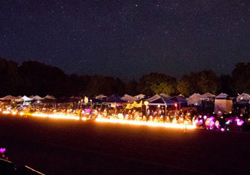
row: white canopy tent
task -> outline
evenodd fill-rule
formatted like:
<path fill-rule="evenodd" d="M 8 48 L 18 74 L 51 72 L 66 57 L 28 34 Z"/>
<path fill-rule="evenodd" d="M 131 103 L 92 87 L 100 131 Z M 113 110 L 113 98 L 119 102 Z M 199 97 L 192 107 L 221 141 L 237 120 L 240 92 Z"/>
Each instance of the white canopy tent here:
<path fill-rule="evenodd" d="M 32 95 L 30 96 L 28 97 L 32 99 L 36 96 Z"/>
<path fill-rule="evenodd" d="M 216 96 L 213 94 L 209 93 L 205 93 L 200 96 L 203 98 L 214 98 Z"/>
<path fill-rule="evenodd" d="M 11 95 L 7 95 L 4 97 L 0 98 L 0 100 L 17 100 L 22 98 L 22 96 L 18 96 L 16 97 Z"/>
<path fill-rule="evenodd" d="M 232 112 L 233 106 L 233 102 L 232 100 L 227 97 L 229 97 L 228 95 L 224 93 L 220 93 L 220 94 L 216 96 L 214 106 L 214 111 L 216 114 L 221 113 L 228 113 Z"/>
<path fill-rule="evenodd" d="M 0 100 L 15 100 L 19 98 L 20 97 L 16 97 L 11 95 L 7 95 L 7 96 L 0 98 Z"/>
<path fill-rule="evenodd" d="M 21 101 L 26 101 L 24 102 L 28 101 L 32 101 L 33 99 L 30 98 L 25 95 L 21 98 Z"/>
<path fill-rule="evenodd" d="M 44 97 L 44 99 L 55 100 L 56 98 L 52 96 L 48 95 Z"/>
<path fill-rule="evenodd" d="M 210 93 L 206 93 L 201 95 L 201 100 L 210 101 L 214 101 L 215 95 Z"/>
<path fill-rule="evenodd" d="M 105 98 L 106 98 L 108 97 L 102 94 L 99 95 L 95 97 L 95 98 L 99 100 L 101 100 Z"/>
<path fill-rule="evenodd" d="M 139 94 L 135 96 L 134 97 L 138 99 L 142 99 L 146 96 L 143 94 Z"/>
<path fill-rule="evenodd" d="M 215 97 L 217 98 L 215 99 L 225 99 L 229 96 L 225 93 L 221 93 Z"/>
<path fill-rule="evenodd" d="M 137 100 L 136 98 L 127 94 L 125 94 L 121 99 L 130 103 L 132 103 Z"/>
<path fill-rule="evenodd" d="M 238 95 L 236 99 L 237 102 L 244 101 L 250 101 L 250 95 L 246 93 L 241 93 L 243 94 Z"/>
<path fill-rule="evenodd" d="M 45 99 L 37 95 L 35 96 L 33 96 L 33 100 L 42 100 Z"/>
<path fill-rule="evenodd" d="M 22 96 L 17 96 L 15 100 L 13 101 L 18 102 L 19 102 L 23 101 Z"/>
<path fill-rule="evenodd" d="M 161 92 L 160 96 L 166 98 L 171 97 L 169 95 L 162 93 Z"/>
<path fill-rule="evenodd" d="M 187 104 L 190 105 L 201 105 L 201 96 L 202 98 L 201 94 L 197 93 L 195 93 L 188 98 L 187 99 Z"/>
<path fill-rule="evenodd" d="M 161 98 L 161 96 L 157 94 L 153 96 L 146 100 L 150 102 L 153 101 L 154 101 L 160 98 Z"/>

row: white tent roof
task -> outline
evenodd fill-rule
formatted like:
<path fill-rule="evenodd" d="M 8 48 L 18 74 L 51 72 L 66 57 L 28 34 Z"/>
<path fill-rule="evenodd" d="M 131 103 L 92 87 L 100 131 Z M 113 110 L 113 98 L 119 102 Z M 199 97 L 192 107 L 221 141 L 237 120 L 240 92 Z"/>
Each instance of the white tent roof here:
<path fill-rule="evenodd" d="M 188 97 L 191 98 L 201 98 L 202 96 L 202 95 L 198 93 L 195 93 L 190 96 Z"/>
<path fill-rule="evenodd" d="M 243 94 L 238 95 L 236 99 L 237 102 L 242 101 L 250 101 L 250 95 L 246 93 L 241 93 Z"/>
<path fill-rule="evenodd" d="M 199 93 L 196 93 L 192 94 L 188 99 L 187 97 L 187 101 L 188 105 L 195 105 L 193 104 L 201 105 L 201 97 L 202 97 Z"/>
<path fill-rule="evenodd" d="M 17 96 L 15 100 L 17 102 L 23 101 L 22 96 Z"/>
<path fill-rule="evenodd" d="M 171 97 L 169 95 L 162 93 L 159 95 L 166 98 Z"/>
<path fill-rule="evenodd" d="M 214 98 L 216 96 L 210 93 L 206 93 L 200 96 L 203 98 Z"/>
<path fill-rule="evenodd" d="M 21 100 L 26 101 L 32 101 L 32 99 L 24 95 L 21 99 Z"/>
<path fill-rule="evenodd" d="M 108 97 L 102 94 L 99 95 L 94 98 L 98 99 L 102 99 Z"/>
<path fill-rule="evenodd" d="M 121 99 L 130 103 L 132 103 L 137 100 L 136 98 L 127 94 L 125 94 Z"/>
<path fill-rule="evenodd" d="M 36 96 L 32 95 L 30 96 L 28 97 L 32 99 Z"/>
<path fill-rule="evenodd" d="M 48 99 L 55 100 L 55 97 L 48 95 L 44 97 L 44 99 Z"/>
<path fill-rule="evenodd" d="M 42 100 L 45 99 L 37 95 L 35 96 L 33 96 L 33 100 Z"/>
<path fill-rule="evenodd" d="M 11 95 L 7 95 L 7 96 L 0 98 L 0 100 L 14 100 L 20 98 L 18 97 L 13 96 Z"/>
<path fill-rule="evenodd" d="M 224 93 L 221 93 L 215 97 L 218 99 L 225 99 L 229 96 L 228 95 Z"/>
<path fill-rule="evenodd" d="M 143 94 L 139 94 L 133 97 L 136 97 L 134 98 L 140 99 L 145 97 L 145 95 Z"/>
<path fill-rule="evenodd" d="M 150 102 L 153 101 L 154 101 L 160 98 L 161 98 L 161 96 L 157 94 L 153 96 L 146 100 Z"/>

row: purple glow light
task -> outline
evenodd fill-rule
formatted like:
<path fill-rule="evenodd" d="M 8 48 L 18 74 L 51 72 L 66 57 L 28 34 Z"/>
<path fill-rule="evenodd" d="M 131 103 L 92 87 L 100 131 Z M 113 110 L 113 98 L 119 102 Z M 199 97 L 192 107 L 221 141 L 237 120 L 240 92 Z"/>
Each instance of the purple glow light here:
<path fill-rule="evenodd" d="M 4 154 L 6 150 L 6 148 L 0 148 L 0 154 Z"/>
<path fill-rule="evenodd" d="M 236 119 L 237 125 L 238 126 L 242 126 L 244 122 L 244 121 L 238 118 Z"/>

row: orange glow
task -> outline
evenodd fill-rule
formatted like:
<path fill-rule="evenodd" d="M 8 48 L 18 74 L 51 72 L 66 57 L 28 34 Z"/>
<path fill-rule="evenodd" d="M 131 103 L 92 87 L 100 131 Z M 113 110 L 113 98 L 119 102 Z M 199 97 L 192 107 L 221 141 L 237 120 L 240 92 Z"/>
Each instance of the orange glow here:
<path fill-rule="evenodd" d="M 60 119 L 70 119 L 75 120 L 79 120 L 81 119 L 77 116 L 73 115 L 67 115 L 51 114 L 46 114 L 38 113 L 35 113 L 31 114 L 31 116 L 36 117 L 45 118 Z M 86 120 L 86 118 L 84 117 L 82 117 L 82 120 Z"/>
<path fill-rule="evenodd" d="M 177 121 L 173 121 L 173 123 L 169 123 L 151 122 L 153 121 L 148 122 L 144 121 L 128 120 L 125 120 L 124 121 L 122 113 L 119 117 L 121 119 L 109 118 L 111 119 L 103 118 L 102 117 L 99 113 L 98 118 L 95 119 L 96 122 L 111 123 L 127 124 L 132 125 L 146 126 L 157 127 L 173 128 L 182 129 L 195 129 L 196 127 L 195 123 L 192 125 L 187 123 L 189 122 L 185 121 L 184 120 L 184 124 L 178 124 Z M 18 113 L 22 116 L 23 115 L 35 117 L 40 118 L 62 119 L 76 120 L 80 120 L 80 118 L 78 115 L 61 113 L 48 114 L 42 113 L 27 113 L 22 112 Z M 17 115 L 19 114 L 14 111 L 10 112 L 11 111 L 4 111 L 1 113 L 6 114 L 10 114 Z M 85 117 L 81 117 L 81 120 L 85 121 L 88 119 Z"/>
<path fill-rule="evenodd" d="M 174 128 L 184 129 L 186 127 L 188 129 L 193 129 L 197 128 L 193 125 L 178 124 L 172 123 L 161 123 L 153 122 L 137 121 L 127 120 L 111 119 L 98 118 L 94 121 L 98 122 L 115 123 L 125 124 L 136 125 L 148 126 L 157 127 Z"/>

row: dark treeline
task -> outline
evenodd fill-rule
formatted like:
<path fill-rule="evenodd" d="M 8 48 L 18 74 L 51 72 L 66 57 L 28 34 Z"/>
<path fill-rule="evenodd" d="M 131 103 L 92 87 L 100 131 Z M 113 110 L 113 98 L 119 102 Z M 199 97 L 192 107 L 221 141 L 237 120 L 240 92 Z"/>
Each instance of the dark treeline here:
<path fill-rule="evenodd" d="M 95 96 L 96 95 L 103 94 L 107 95 L 116 94 L 122 95 L 126 93 L 131 95 L 135 95 L 139 93 L 150 95 L 163 93 L 171 95 L 175 95 L 180 93 L 186 96 L 188 96 L 194 93 L 203 93 L 210 92 L 215 94 L 221 92 L 227 93 L 231 95 L 244 92 L 246 93 L 250 93 L 250 63 L 238 63 L 233 70 L 231 75 L 222 75 L 218 77 L 213 70 L 205 70 L 198 72 L 191 72 L 183 76 L 178 80 L 172 76 L 159 73 L 152 73 L 144 75 L 137 81 L 133 80 L 129 82 L 123 82 L 121 79 L 107 76 L 95 75 L 78 75 L 74 74 L 68 75 L 64 73 L 61 69 L 35 61 L 31 61 L 23 62 L 19 67 L 16 62 L 3 59 L 0 59 L 0 95 L 2 96 L 10 94 L 13 95 L 35 95 L 37 94 L 43 96 L 49 94 L 58 97 L 64 96 L 81 95 Z"/>

